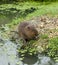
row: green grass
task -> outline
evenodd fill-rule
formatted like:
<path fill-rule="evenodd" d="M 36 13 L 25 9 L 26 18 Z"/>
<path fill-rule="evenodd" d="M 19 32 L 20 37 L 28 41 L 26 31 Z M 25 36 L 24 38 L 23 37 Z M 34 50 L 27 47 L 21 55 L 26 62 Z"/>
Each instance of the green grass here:
<path fill-rule="evenodd" d="M 18 9 L 16 10 L 21 9 L 23 12 L 23 10 L 33 7 L 37 9 L 35 12 L 31 13 L 30 13 L 25 17 L 17 18 L 13 19 L 12 23 L 10 24 L 15 23 L 17 23 L 22 21 L 25 20 L 29 20 L 33 18 L 34 17 L 43 15 L 56 16 L 58 13 L 58 2 L 52 2 L 48 4 L 36 2 L 29 2 L 19 3 L 19 2 L 16 4 L 6 4 L 0 5 L 0 7 L 5 8 L 3 9 L 13 8 L 11 7 Z"/>
<path fill-rule="evenodd" d="M 27 8 L 32 7 L 34 7 L 38 9 L 34 12 L 30 14 L 29 13 L 25 19 L 26 20 L 32 19 L 32 17 L 40 16 L 43 15 L 48 14 L 46 15 L 54 16 L 58 14 L 58 2 L 53 3 L 46 5 L 45 4 L 41 5 L 42 4 L 38 3 L 32 2 L 34 3 L 28 3 L 28 6 L 26 2 L 25 5 L 22 7 L 25 8 L 26 8 L 27 5 Z"/>
<path fill-rule="evenodd" d="M 18 2 L 17 4 L 6 4 L 0 5 L 0 7 L 3 7 L 1 8 L 0 9 L 2 9 L 13 8 L 20 9 L 24 10 L 28 8 L 33 7 L 37 8 L 38 10 L 33 13 L 28 15 L 27 17 L 30 16 L 39 16 L 45 14 L 52 14 L 53 15 L 58 14 L 58 2 L 51 2 L 51 3 L 46 5 L 45 3 L 35 2 L 26 2 L 22 3 Z"/>
<path fill-rule="evenodd" d="M 38 10 L 33 13 L 28 15 L 27 17 L 32 17 L 39 16 L 47 14 L 49 15 L 53 15 L 53 16 L 58 14 L 58 3 L 50 3 L 52 4 L 44 5 L 37 5 Z"/>
<path fill-rule="evenodd" d="M 49 56 L 53 57 L 57 62 L 58 60 L 58 37 L 54 37 L 56 38 L 51 38 L 49 41 L 48 48 L 49 48 L 48 52 L 47 52 Z"/>

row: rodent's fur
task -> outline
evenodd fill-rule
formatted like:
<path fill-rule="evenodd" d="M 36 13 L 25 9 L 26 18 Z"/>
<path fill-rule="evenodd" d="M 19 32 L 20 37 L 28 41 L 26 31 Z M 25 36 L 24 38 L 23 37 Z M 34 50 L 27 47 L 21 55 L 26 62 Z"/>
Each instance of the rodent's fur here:
<path fill-rule="evenodd" d="M 35 39 L 38 34 L 38 31 L 37 31 L 35 26 L 28 22 L 21 22 L 18 27 L 18 32 L 19 36 L 25 40 L 28 40 Z"/>

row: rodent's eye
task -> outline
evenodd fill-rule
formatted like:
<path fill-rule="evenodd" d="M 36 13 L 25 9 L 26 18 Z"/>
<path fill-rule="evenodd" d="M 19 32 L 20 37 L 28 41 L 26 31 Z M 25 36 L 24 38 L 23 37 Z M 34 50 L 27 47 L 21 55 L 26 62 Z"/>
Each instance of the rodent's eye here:
<path fill-rule="evenodd" d="M 30 29 L 30 27 L 26 27 L 29 29 Z"/>

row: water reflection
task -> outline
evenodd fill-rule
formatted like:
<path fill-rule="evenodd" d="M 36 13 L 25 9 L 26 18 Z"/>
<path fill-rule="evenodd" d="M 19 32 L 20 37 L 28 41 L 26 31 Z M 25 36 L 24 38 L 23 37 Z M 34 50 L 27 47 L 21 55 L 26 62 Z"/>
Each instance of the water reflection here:
<path fill-rule="evenodd" d="M 16 14 L 3 10 L 1 11 L 0 9 L 0 26 L 1 24 L 4 25 L 8 23 L 12 22 L 12 20 L 18 18 L 19 16 L 19 12 L 15 13 Z"/>
<path fill-rule="evenodd" d="M 22 62 L 23 62 L 24 65 L 26 64 L 27 65 L 34 65 L 35 63 L 39 63 L 39 60 L 37 56 L 29 56 L 27 55 Z"/>
<path fill-rule="evenodd" d="M 28 56 L 30 57 L 24 57 L 26 58 L 22 61 L 20 62 L 23 62 L 23 65 L 55 65 L 55 63 L 50 59 L 51 58 L 46 56 L 40 55 L 37 56 L 39 57 Z M 40 58 L 40 56 L 41 56 L 41 57 Z"/>
<path fill-rule="evenodd" d="M 6 16 L 0 14 L 0 26 L 11 21 L 11 19 Z"/>
<path fill-rule="evenodd" d="M 1 47 L 0 48 L 0 65 L 16 65 L 17 60 L 16 57 L 16 45 L 9 41 L 6 41 L 4 45 Z"/>

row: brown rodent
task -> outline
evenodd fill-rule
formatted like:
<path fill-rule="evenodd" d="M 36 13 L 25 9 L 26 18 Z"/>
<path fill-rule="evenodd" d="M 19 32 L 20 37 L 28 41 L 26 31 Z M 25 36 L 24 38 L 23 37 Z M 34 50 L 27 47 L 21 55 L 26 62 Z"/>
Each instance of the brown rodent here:
<path fill-rule="evenodd" d="M 36 39 L 36 36 L 38 36 L 38 31 L 37 31 L 35 26 L 28 22 L 24 22 L 20 23 L 20 25 L 18 26 L 18 30 L 19 36 L 23 38 L 23 39 L 27 41 L 32 39 Z"/>

